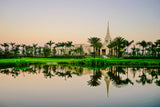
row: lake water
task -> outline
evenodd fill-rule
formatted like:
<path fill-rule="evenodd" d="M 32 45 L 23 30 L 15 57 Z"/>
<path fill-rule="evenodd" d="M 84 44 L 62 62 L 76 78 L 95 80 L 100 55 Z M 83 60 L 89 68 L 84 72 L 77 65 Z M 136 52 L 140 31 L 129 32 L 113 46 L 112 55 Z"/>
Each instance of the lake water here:
<path fill-rule="evenodd" d="M 85 68 L 78 66 L 78 67 L 59 65 L 58 66 L 54 65 L 30 65 L 32 66 L 21 68 L 14 67 L 12 68 L 6 68 L 0 69 L 0 107 L 160 107 L 160 68 L 135 68 L 113 67 L 109 67 L 101 69 L 95 68 Z"/>

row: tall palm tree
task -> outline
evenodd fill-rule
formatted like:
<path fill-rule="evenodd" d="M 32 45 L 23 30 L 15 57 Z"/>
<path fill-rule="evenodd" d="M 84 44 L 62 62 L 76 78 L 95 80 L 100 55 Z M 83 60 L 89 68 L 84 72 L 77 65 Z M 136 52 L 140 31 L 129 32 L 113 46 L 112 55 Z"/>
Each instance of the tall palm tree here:
<path fill-rule="evenodd" d="M 61 55 L 64 54 L 65 54 L 65 48 L 64 50 L 65 44 L 65 42 L 61 42 L 60 44 L 61 50 Z"/>
<path fill-rule="evenodd" d="M 38 55 L 41 56 L 42 54 L 42 47 L 39 46 L 38 49 Z"/>
<path fill-rule="evenodd" d="M 144 55 L 145 51 L 146 46 L 147 48 L 147 43 L 144 39 L 143 41 L 137 43 L 137 45 L 138 45 L 142 46 L 143 50 L 142 51 L 142 55 Z"/>
<path fill-rule="evenodd" d="M 136 54 L 138 57 L 140 49 L 138 48 L 136 48 Z"/>
<path fill-rule="evenodd" d="M 69 48 L 75 45 L 72 44 L 72 41 L 67 41 L 65 44 L 66 47 Z"/>
<path fill-rule="evenodd" d="M 89 44 L 90 43 L 93 48 L 94 52 L 94 59 L 96 55 L 96 51 L 97 43 L 100 43 L 100 38 L 95 37 L 92 37 L 88 38 L 88 40 Z"/>
<path fill-rule="evenodd" d="M 12 45 L 11 46 L 12 51 L 13 50 L 15 43 L 12 42 L 8 44 Z"/>
<path fill-rule="evenodd" d="M 23 44 L 21 45 L 22 49 L 22 55 L 25 56 L 25 46 L 27 45 Z"/>
<path fill-rule="evenodd" d="M 109 48 L 109 55 L 112 56 L 112 44 L 111 43 L 106 46 Z"/>
<path fill-rule="evenodd" d="M 112 41 L 115 42 L 116 47 L 117 49 L 117 53 L 118 57 L 121 57 L 123 52 L 122 50 L 124 49 L 126 45 L 125 46 L 125 41 L 127 41 L 123 38 L 121 37 L 117 37 Z"/>
<path fill-rule="evenodd" d="M 156 56 L 156 46 L 157 48 L 156 44 L 152 44 L 151 46 L 151 50 L 152 56 Z"/>
<path fill-rule="evenodd" d="M 10 51 L 12 55 L 14 51 L 15 46 L 14 48 L 15 44 L 15 43 L 12 42 L 8 44 L 12 45 L 11 46 L 11 50 Z"/>
<path fill-rule="evenodd" d="M 132 55 L 136 55 L 136 51 L 135 44 L 132 49 L 131 47 L 132 51 Z"/>
<path fill-rule="evenodd" d="M 55 44 L 55 48 L 57 48 L 58 52 L 58 56 L 59 54 L 59 49 L 60 45 L 59 42 Z"/>
<path fill-rule="evenodd" d="M 53 41 L 51 39 L 50 41 L 46 43 L 50 48 L 50 52 L 52 52 L 51 47 L 55 42 L 51 42 Z"/>
<path fill-rule="evenodd" d="M 49 47 L 47 46 L 49 45 L 45 45 L 43 48 L 43 53 L 45 57 L 48 57 L 50 55 L 51 51 Z"/>
<path fill-rule="evenodd" d="M 147 55 L 151 55 L 151 47 L 153 43 L 150 41 L 145 43 L 147 43 L 146 52 L 147 50 Z"/>
<path fill-rule="evenodd" d="M 134 40 L 130 41 L 130 42 L 126 40 L 125 39 L 125 44 L 127 48 L 127 56 L 128 54 L 128 49 L 130 45 L 134 42 Z"/>
<path fill-rule="evenodd" d="M 5 54 L 7 54 L 9 50 L 9 45 L 7 43 L 4 43 L 0 45 L 5 48 Z"/>
<path fill-rule="evenodd" d="M 38 55 L 37 54 L 37 45 L 39 44 L 33 44 L 33 46 L 34 56 Z"/>
<path fill-rule="evenodd" d="M 100 55 L 100 50 L 102 47 L 103 46 L 101 42 L 98 42 L 96 47 L 97 51 L 97 55 L 101 56 Z"/>
<path fill-rule="evenodd" d="M 25 46 L 26 54 L 28 56 L 33 56 L 33 47 L 29 45 L 27 46 Z"/>
<path fill-rule="evenodd" d="M 15 47 L 13 51 L 14 51 L 14 56 L 17 57 L 17 56 L 19 53 L 20 48 L 19 50 L 20 45 L 15 45 Z"/>
<path fill-rule="evenodd" d="M 158 52 L 158 57 L 160 57 L 160 38 L 158 41 L 157 39 L 155 43 L 157 47 L 156 51 Z"/>

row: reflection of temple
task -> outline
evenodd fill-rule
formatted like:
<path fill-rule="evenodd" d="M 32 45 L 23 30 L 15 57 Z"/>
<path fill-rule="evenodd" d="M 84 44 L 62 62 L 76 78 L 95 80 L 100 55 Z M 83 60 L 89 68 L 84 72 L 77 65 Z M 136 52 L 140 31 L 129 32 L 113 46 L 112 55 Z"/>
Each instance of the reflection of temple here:
<path fill-rule="evenodd" d="M 107 71 L 105 70 L 103 71 L 101 71 L 103 76 L 104 76 L 104 79 L 106 83 L 107 89 L 107 96 L 109 96 L 109 88 L 110 82 L 110 78 L 107 73 L 108 69 Z"/>
<path fill-rule="evenodd" d="M 109 97 L 109 91 L 110 79 L 109 75 L 107 73 L 109 70 L 109 68 L 104 69 L 106 70 L 100 70 L 100 71 L 102 74 L 104 78 L 105 84 L 106 82 L 107 93 L 107 97 Z M 83 71 L 81 75 L 84 75 L 93 74 L 93 69 L 83 68 Z M 71 72 L 75 72 L 75 69 L 71 69 L 73 70 L 67 68 L 66 70 L 70 70 Z M 77 68 L 78 68 L 78 67 L 77 66 Z"/>

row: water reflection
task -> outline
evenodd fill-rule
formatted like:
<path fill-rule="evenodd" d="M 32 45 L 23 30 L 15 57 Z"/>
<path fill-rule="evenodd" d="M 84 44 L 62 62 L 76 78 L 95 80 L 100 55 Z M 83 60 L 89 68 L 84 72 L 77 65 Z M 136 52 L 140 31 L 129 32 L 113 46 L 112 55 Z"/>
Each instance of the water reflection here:
<path fill-rule="evenodd" d="M 30 66 L 22 67 L 18 67 L 6 68 L 0 69 L 0 83 L 1 81 L 0 87 L 1 91 L 0 92 L 1 97 L 0 98 L 0 107 L 34 107 L 58 107 L 56 106 L 63 107 L 104 107 L 106 106 L 113 107 L 122 106 L 120 107 L 133 106 L 139 107 L 146 106 L 160 106 L 159 100 L 160 90 L 159 92 L 160 80 L 160 68 L 149 68 L 131 67 L 133 68 L 127 67 L 115 67 L 115 66 L 104 68 L 85 68 L 81 66 L 58 65 L 36 64 Z M 18 101 L 20 103 L 14 103 Z"/>
<path fill-rule="evenodd" d="M 49 78 L 60 77 L 64 78 L 64 80 L 67 80 L 67 78 L 72 78 L 73 75 L 80 76 L 88 74 L 90 75 L 90 80 L 87 81 L 88 86 L 92 87 L 96 87 L 100 85 L 102 77 L 103 77 L 106 84 L 107 92 L 107 97 L 109 94 L 109 86 L 111 81 L 113 85 L 119 88 L 120 88 L 127 85 L 133 85 L 136 83 L 144 85 L 149 84 L 153 84 L 153 83 L 158 86 L 160 86 L 160 79 L 159 81 L 160 73 L 160 68 L 143 68 L 137 67 L 132 68 L 124 67 L 118 67 L 112 66 L 114 67 L 108 67 L 104 69 L 97 68 L 87 69 L 89 68 L 84 68 L 80 66 L 74 67 L 76 66 L 58 65 L 53 65 L 39 64 L 35 64 L 27 67 L 15 68 L 17 67 L 2 69 L 0 69 L 0 72 L 1 74 L 10 75 L 15 78 L 19 76 L 22 73 L 24 77 L 26 73 L 31 74 L 40 74 L 42 73 L 46 79 Z"/>

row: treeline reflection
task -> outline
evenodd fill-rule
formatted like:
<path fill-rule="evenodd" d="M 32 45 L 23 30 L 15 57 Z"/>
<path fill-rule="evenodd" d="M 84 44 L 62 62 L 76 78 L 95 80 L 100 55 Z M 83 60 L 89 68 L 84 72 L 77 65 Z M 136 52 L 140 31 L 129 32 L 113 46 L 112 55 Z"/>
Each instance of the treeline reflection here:
<path fill-rule="evenodd" d="M 101 80 L 103 77 L 106 83 L 107 87 L 108 89 L 109 87 L 110 81 L 114 86 L 119 87 L 121 87 L 127 85 L 133 85 L 136 83 L 144 85 L 147 84 L 151 84 L 153 83 L 157 85 L 158 86 L 160 86 L 160 78 L 159 80 L 160 74 L 160 67 L 158 68 L 151 67 L 147 68 L 134 67 L 130 68 L 126 67 L 114 67 L 116 66 L 101 69 L 99 68 L 84 68 L 80 66 L 74 67 L 76 66 L 58 65 L 54 65 L 40 64 L 36 64 L 27 67 L 23 67 L 19 68 L 15 67 L 11 68 L 0 69 L 0 73 L 3 74 L 10 75 L 15 78 L 22 74 L 25 76 L 25 74 L 38 74 L 43 73 L 44 77 L 47 78 L 61 77 L 67 80 L 67 78 L 72 78 L 74 75 L 79 76 L 86 75 L 86 74 L 90 75 L 90 80 L 87 81 L 87 84 L 92 87 L 95 87 L 100 85 L 101 84 Z"/>

